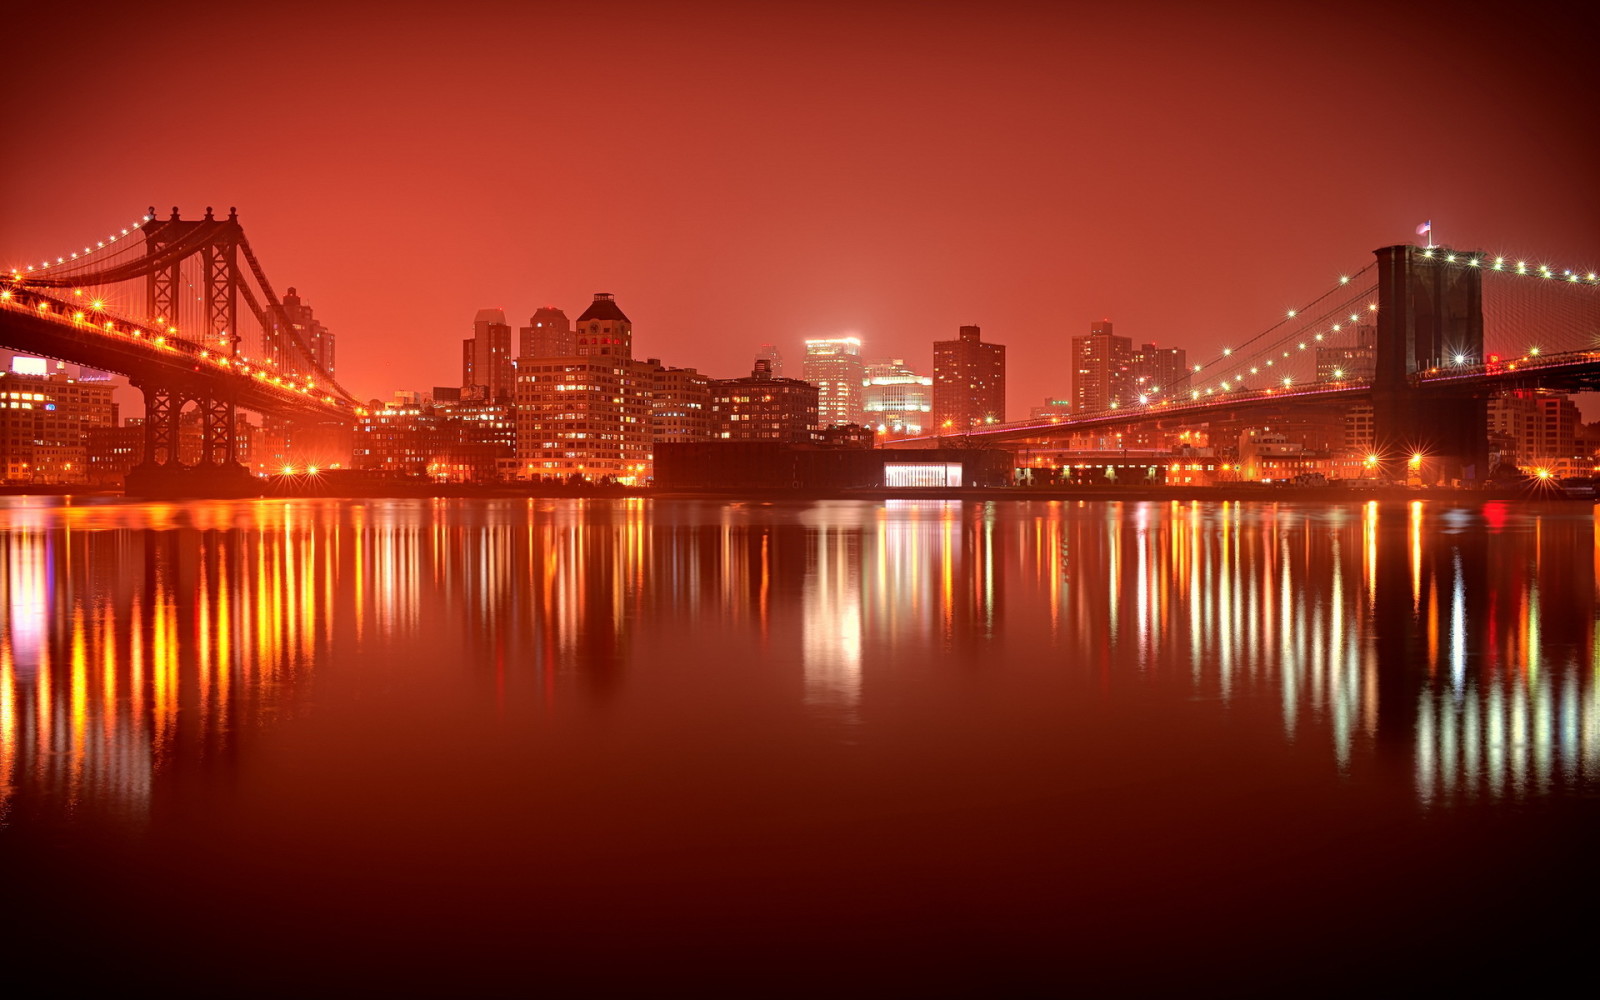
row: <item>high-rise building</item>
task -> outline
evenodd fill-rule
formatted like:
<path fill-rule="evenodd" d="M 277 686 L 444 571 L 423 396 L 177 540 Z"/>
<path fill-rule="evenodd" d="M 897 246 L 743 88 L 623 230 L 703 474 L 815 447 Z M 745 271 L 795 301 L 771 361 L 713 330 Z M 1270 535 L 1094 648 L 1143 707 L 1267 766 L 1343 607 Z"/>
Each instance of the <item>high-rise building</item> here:
<path fill-rule="evenodd" d="M 1158 348 L 1154 343 L 1144 343 L 1133 353 L 1129 373 L 1131 380 L 1127 396 L 1122 399 L 1122 403 L 1132 403 L 1142 396 L 1148 399 L 1171 396 L 1187 392 L 1191 383 L 1186 351 L 1181 348 Z"/>
<path fill-rule="evenodd" d="M 519 329 L 518 358 L 530 358 L 570 356 L 576 353 L 576 338 L 570 321 L 562 309 L 546 305 L 537 310 L 530 319 L 529 325 Z"/>
<path fill-rule="evenodd" d="M 934 342 L 933 407 L 932 415 L 936 429 L 944 433 L 960 433 L 986 424 L 1004 421 L 1005 393 L 1005 346 L 982 342 L 980 326 L 960 326 L 956 340 Z"/>
<path fill-rule="evenodd" d="M 1089 334 L 1072 338 L 1073 378 L 1072 394 L 1076 412 L 1096 412 L 1110 409 L 1113 403 L 1120 405 L 1128 400 L 1132 383 L 1133 350 L 1130 338 L 1114 335 L 1111 320 L 1091 324 Z"/>
<path fill-rule="evenodd" d="M 575 353 L 567 356 L 526 358 L 515 373 L 518 475 L 527 478 L 569 478 L 575 475 L 588 480 L 614 478 L 625 483 L 642 482 L 650 476 L 652 432 L 651 394 L 656 364 L 632 359 L 632 326 L 610 293 L 599 293 L 574 325 Z"/>
<path fill-rule="evenodd" d="M 862 392 L 862 408 L 865 425 L 886 435 L 920 435 L 931 426 L 933 378 L 916 373 L 900 359 L 888 359 L 868 363 L 864 366 L 865 376 Z"/>
<path fill-rule="evenodd" d="M 291 286 L 281 301 L 286 316 L 294 331 L 315 364 L 331 376 L 335 371 L 334 336 L 323 324 L 314 317 L 311 307 L 299 296 L 295 287 Z M 295 351 L 288 351 L 288 356 L 295 356 Z"/>
<path fill-rule="evenodd" d="M 820 388 L 809 381 L 775 377 L 771 373 L 769 359 L 757 358 L 750 377 L 714 380 L 711 385 L 712 397 L 712 435 L 714 439 L 742 441 L 767 440 L 790 442 L 810 442 L 817 439 Z"/>
<path fill-rule="evenodd" d="M 514 386 L 514 370 L 511 351 L 511 330 L 502 309 L 480 309 L 474 319 L 472 337 L 463 341 L 463 365 L 462 386 L 467 397 L 493 400 L 510 397 Z"/>
<path fill-rule="evenodd" d="M 861 341 L 854 337 L 837 338 L 806 339 L 802 378 L 818 388 L 818 427 L 861 423 L 862 418 L 860 394 L 864 373 L 860 352 Z"/>

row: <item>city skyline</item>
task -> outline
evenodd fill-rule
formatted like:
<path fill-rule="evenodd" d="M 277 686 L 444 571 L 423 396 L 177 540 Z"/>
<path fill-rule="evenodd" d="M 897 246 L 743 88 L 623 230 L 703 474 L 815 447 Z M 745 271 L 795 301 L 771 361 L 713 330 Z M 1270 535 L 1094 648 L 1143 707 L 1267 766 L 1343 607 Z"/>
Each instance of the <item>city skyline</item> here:
<path fill-rule="evenodd" d="M 643 5 L 603 5 L 581 15 L 548 5 L 485 5 L 438 24 L 404 8 L 375 38 L 352 7 L 259 18 L 197 8 L 176 44 L 228 37 L 231 65 L 273 67 L 272 48 L 294 43 L 310 70 L 238 69 L 231 87 L 201 94 L 177 141 L 190 155 L 170 156 L 171 129 L 125 128 L 117 171 L 109 176 L 45 143 L 6 163 L 4 264 L 52 253 L 154 204 L 240 206 L 270 270 L 298 288 L 340 343 L 340 375 L 363 399 L 435 384 L 437 347 L 462 340 L 462 313 L 499 305 L 519 324 L 544 303 L 579 304 L 601 286 L 628 298 L 651 353 L 723 378 L 747 373 L 752 345 L 775 343 L 792 359 L 804 338 L 853 336 L 927 371 L 931 343 L 963 324 L 980 325 L 1013 352 L 1006 409 L 1015 413 L 1066 393 L 1067 337 L 1105 315 L 1138 340 L 1182 345 L 1197 356 L 1261 328 L 1384 245 L 1411 240 L 1425 218 L 1438 242 L 1586 268 L 1600 260 L 1588 148 L 1558 96 L 1587 92 L 1594 73 L 1568 23 L 1484 9 L 1421 5 L 1378 21 L 1377 5 L 1340 6 L 1338 19 L 1234 4 L 1202 13 L 1167 5 L 1054 13 L 1006 3 L 980 14 L 875 3 L 856 10 L 699 4 L 664 19 Z M 138 123 L 148 117 L 140 98 L 103 90 L 125 40 L 149 34 L 140 16 L 110 11 L 84 34 L 81 67 L 64 74 L 29 52 L 3 70 L 19 92 L 44 84 L 58 100 L 95 96 L 104 121 Z M 204 123 L 232 116 L 287 120 L 295 139 L 282 150 Z M 541 37 L 549 64 L 538 85 L 516 77 L 516 41 Z M 1450 102 L 1392 93 L 1395 78 L 1442 92 L 1480 72 L 1490 80 Z M 586 43 L 599 36 L 617 56 L 615 71 L 599 79 L 584 71 Z M 347 168 L 333 177 L 293 153 L 310 143 Z M 583 150 L 620 140 L 632 151 L 597 165 Z M 21 14 L 23 34 L 58 24 L 46 11 Z M 543 142 L 571 152 L 531 159 L 519 155 Z M 1182 84 L 1204 74 L 1214 85 L 1201 93 Z"/>

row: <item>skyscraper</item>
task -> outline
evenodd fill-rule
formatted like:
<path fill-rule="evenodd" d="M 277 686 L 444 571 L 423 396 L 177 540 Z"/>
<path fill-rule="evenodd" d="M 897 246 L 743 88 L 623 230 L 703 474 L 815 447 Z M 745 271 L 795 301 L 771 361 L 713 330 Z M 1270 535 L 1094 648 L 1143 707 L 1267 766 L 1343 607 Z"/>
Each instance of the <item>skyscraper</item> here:
<path fill-rule="evenodd" d="M 802 378 L 818 387 L 818 426 L 823 428 L 836 425 L 857 424 L 861 422 L 860 392 L 864 375 L 860 354 L 861 341 L 854 337 L 806 339 Z"/>
<path fill-rule="evenodd" d="M 464 394 L 470 398 L 498 399 L 511 396 L 515 380 L 511 351 L 511 330 L 502 309 L 480 309 L 474 319 L 472 337 L 463 341 L 463 365 L 462 386 Z"/>
<path fill-rule="evenodd" d="M 1089 335 L 1072 338 L 1073 377 L 1072 395 L 1076 412 L 1095 412 L 1110 409 L 1113 403 L 1123 404 L 1131 396 L 1133 355 L 1131 339 L 1114 335 L 1111 320 L 1092 323 Z"/>
<path fill-rule="evenodd" d="M 960 326 L 956 340 L 934 342 L 933 421 L 935 429 L 943 433 L 960 433 L 986 424 L 1004 421 L 1005 389 L 1005 346 L 982 342 L 980 326 Z"/>

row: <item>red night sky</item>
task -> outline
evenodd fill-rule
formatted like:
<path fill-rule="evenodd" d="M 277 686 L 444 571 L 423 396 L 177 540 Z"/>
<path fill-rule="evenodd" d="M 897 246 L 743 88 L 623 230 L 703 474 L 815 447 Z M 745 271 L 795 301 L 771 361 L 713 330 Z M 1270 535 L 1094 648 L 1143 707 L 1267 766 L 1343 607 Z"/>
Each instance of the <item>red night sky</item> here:
<path fill-rule="evenodd" d="M 723 377 L 745 374 L 760 343 L 777 343 L 795 374 L 803 337 L 858 334 L 869 357 L 900 356 L 927 372 L 932 343 L 973 322 L 1009 349 L 1009 416 L 1068 389 L 1068 339 L 1104 316 L 1128 336 L 1206 353 L 1260 330 L 1431 219 L 1440 242 L 1588 270 L 1600 266 L 1600 206 L 1593 110 L 1600 14 L 1512 4 L 883 3 L 329 3 L 37 5 L 10 13 L 3 75 L 9 100 L 0 265 L 54 256 L 157 208 L 235 207 L 278 289 L 294 284 L 339 339 L 339 379 L 363 399 L 460 381 L 459 344 L 479 307 L 503 306 L 515 327 L 546 303 L 577 317 L 595 291 L 612 291 L 634 322 L 636 353 Z"/>

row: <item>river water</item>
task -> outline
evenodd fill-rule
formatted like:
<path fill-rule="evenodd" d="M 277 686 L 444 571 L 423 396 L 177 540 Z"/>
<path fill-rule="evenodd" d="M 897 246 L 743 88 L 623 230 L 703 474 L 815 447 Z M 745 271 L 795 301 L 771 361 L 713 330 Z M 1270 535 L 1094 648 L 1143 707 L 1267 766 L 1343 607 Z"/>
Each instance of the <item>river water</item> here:
<path fill-rule="evenodd" d="M 0 858 L 12 955 L 69 986 L 145 984 L 182 992 L 378 991 L 973 994 L 1008 989 L 1303 993 L 1509 979 L 1531 986 L 1587 953 L 1599 880 L 1585 850 L 1600 831 L 1600 663 L 1595 516 L 1590 504 L 962 502 L 741 503 L 626 500 L 283 500 L 169 504 L 12 497 L 0 501 Z"/>

